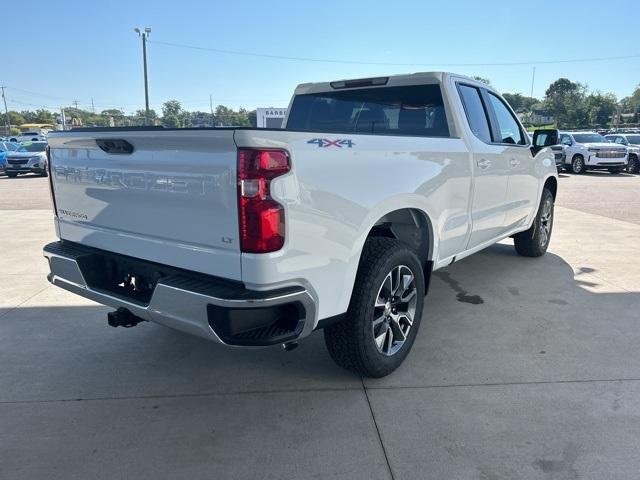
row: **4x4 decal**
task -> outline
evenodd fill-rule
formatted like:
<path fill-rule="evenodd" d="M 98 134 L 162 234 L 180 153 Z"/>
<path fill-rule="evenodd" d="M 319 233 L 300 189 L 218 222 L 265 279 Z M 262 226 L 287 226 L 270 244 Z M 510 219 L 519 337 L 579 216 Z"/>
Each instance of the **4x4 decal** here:
<path fill-rule="evenodd" d="M 316 144 L 320 148 L 335 147 L 342 148 L 344 145 L 348 148 L 352 148 L 355 144 L 352 140 L 348 139 L 337 139 L 333 140 L 324 138 L 315 138 L 306 142 L 309 144 Z"/>

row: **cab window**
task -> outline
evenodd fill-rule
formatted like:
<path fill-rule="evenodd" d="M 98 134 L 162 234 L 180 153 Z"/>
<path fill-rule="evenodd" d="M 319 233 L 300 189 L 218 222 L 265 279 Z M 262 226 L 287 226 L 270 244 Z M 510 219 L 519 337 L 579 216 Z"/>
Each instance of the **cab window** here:
<path fill-rule="evenodd" d="M 560 143 L 564 145 L 572 145 L 572 140 L 570 136 L 565 134 L 562 134 L 560 138 Z"/>
<path fill-rule="evenodd" d="M 491 143 L 491 137 L 487 113 L 482 101 L 479 89 L 470 85 L 459 84 L 458 86 L 460 95 L 462 99 L 465 111 L 469 125 L 474 135 L 485 143 Z"/>
<path fill-rule="evenodd" d="M 517 121 L 511 112 L 502 100 L 494 94 L 487 91 L 489 100 L 494 112 L 497 125 L 495 125 L 498 134 L 498 138 L 494 138 L 494 142 L 506 144 L 525 145 L 528 143 L 525 139 L 521 129 Z"/>

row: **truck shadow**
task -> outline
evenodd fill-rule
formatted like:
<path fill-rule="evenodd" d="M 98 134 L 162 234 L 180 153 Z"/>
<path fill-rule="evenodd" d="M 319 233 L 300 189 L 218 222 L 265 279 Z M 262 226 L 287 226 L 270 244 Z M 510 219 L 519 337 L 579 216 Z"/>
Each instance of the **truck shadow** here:
<path fill-rule="evenodd" d="M 430 385 L 553 379 L 623 378 L 632 372 L 640 372 L 639 333 L 636 320 L 640 305 L 640 293 L 608 292 L 588 265 L 571 266 L 553 252 L 538 260 L 517 257 L 511 245 L 498 244 L 434 274 L 421 326 L 413 351 L 399 370 L 386 379 L 367 383 L 372 386 L 383 384 L 426 386 Z M 25 306 L 14 310 L 0 309 L 0 384 L 0 401 L 210 394 L 361 388 L 361 379 L 335 366 L 324 347 L 321 331 L 314 333 L 290 353 L 277 348 L 251 350 L 227 348 L 147 322 L 132 329 L 114 329 L 106 325 L 106 306 L 64 306 L 55 301 L 53 306 Z M 461 301 L 472 296 L 483 301 Z"/>

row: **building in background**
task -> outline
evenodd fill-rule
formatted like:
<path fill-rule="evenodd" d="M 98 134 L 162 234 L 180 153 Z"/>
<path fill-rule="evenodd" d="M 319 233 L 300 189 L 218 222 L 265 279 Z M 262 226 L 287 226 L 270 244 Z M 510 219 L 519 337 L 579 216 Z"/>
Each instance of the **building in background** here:
<path fill-rule="evenodd" d="M 271 107 L 267 108 L 256 108 L 256 119 L 258 128 L 283 128 L 283 122 L 287 112 L 287 108 L 282 108 Z"/>

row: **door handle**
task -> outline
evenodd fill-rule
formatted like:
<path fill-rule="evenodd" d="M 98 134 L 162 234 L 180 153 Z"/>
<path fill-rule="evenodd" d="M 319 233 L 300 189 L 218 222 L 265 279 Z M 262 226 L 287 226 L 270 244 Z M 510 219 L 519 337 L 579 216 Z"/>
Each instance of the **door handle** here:
<path fill-rule="evenodd" d="M 489 168 L 491 165 L 491 161 L 486 159 L 479 159 L 481 160 L 477 160 L 477 165 L 479 168 L 484 170 L 485 169 Z"/>
<path fill-rule="evenodd" d="M 510 165 L 513 167 L 517 167 L 520 163 L 520 161 L 516 158 L 511 158 L 510 161 Z"/>

